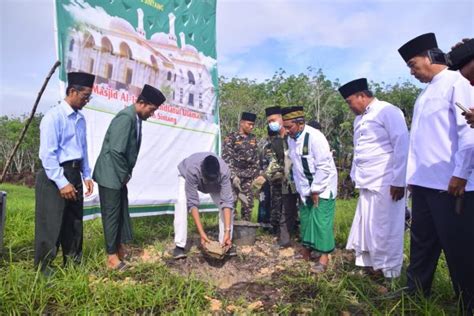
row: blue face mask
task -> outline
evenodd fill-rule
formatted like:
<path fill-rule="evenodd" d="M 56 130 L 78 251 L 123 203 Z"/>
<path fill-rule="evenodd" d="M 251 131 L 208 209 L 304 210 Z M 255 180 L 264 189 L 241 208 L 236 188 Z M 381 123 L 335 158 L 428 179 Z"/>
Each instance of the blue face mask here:
<path fill-rule="evenodd" d="M 298 131 L 300 132 L 297 132 L 293 138 L 296 139 L 301 135 L 303 131 Z"/>
<path fill-rule="evenodd" d="M 281 129 L 281 124 L 280 126 L 279 122 L 270 122 L 268 125 L 271 131 L 275 132 L 279 132 Z"/>

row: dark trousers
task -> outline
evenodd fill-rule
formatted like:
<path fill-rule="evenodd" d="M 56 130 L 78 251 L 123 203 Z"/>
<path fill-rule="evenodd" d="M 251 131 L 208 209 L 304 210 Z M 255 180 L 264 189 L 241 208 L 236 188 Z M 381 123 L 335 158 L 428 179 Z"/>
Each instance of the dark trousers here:
<path fill-rule="evenodd" d="M 282 203 L 282 210 L 279 223 L 279 245 L 285 245 L 289 244 L 291 235 L 296 233 L 296 222 L 298 215 L 298 194 L 283 194 L 281 199 Z"/>
<path fill-rule="evenodd" d="M 270 185 L 268 181 L 266 181 L 263 186 L 260 194 L 258 210 L 258 222 L 261 223 L 268 223 L 270 222 L 271 210 L 271 196 Z"/>
<path fill-rule="evenodd" d="M 118 251 L 119 244 L 124 244 L 128 243 L 133 239 L 132 234 L 132 230 L 128 206 L 128 191 L 126 185 L 119 190 L 107 188 L 99 185 L 99 195 L 101 207 L 101 213 L 105 239 L 106 251 L 108 255 L 116 254 Z"/>
<path fill-rule="evenodd" d="M 82 255 L 83 233 L 83 185 L 80 170 L 70 167 L 64 167 L 64 174 L 68 181 L 75 186 L 77 193 L 77 201 L 66 200 L 60 196 L 59 190 L 54 182 L 48 179 L 44 169 L 40 170 L 37 175 L 35 189 L 36 204 L 35 209 L 35 253 L 34 262 L 37 267 L 40 263 L 43 270 L 56 256 L 60 245 L 62 249 L 64 264 L 70 258 L 77 263 L 80 262 Z"/>
<path fill-rule="evenodd" d="M 464 206 L 462 214 L 455 214 L 455 198 L 444 191 L 414 186 L 412 192 L 412 222 L 411 231 L 410 262 L 407 272 L 409 291 L 421 290 L 426 295 L 430 294 L 432 282 L 441 250 L 444 251 L 453 286 L 456 294 L 461 296 L 465 308 L 472 309 L 474 305 L 474 198 L 474 192 L 466 192 L 464 198 Z"/>

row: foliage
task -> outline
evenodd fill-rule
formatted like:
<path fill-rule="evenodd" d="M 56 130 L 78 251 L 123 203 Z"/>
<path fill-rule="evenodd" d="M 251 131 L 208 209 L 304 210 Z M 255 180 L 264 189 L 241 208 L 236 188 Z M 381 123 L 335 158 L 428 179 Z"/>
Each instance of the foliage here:
<path fill-rule="evenodd" d="M 258 118 L 256 123 L 255 134 L 261 138 L 267 137 L 266 123 L 264 109 L 269 106 L 303 106 L 306 114 L 306 120 L 316 120 L 321 124 L 323 133 L 327 138 L 331 148 L 334 152 L 335 161 L 340 175 L 339 188 L 339 194 L 347 198 L 354 195 L 353 186 L 348 176 L 351 167 L 353 147 L 352 143 L 353 131 L 352 123 L 354 116 L 337 90 L 340 85 L 337 80 L 333 82 L 326 77 L 321 69 L 316 70 L 310 66 L 306 72 L 295 75 L 287 75 L 283 69 L 278 70 L 271 79 L 267 79 L 264 83 L 258 83 L 253 80 L 221 77 L 219 81 L 220 89 L 220 112 L 222 134 L 226 135 L 231 131 L 238 129 L 239 114 L 243 111 L 249 111 L 257 114 Z M 370 86 L 376 97 L 400 107 L 405 113 L 408 122 L 410 124 L 415 100 L 421 89 L 407 81 L 402 83 L 390 84 L 371 82 Z"/>
<path fill-rule="evenodd" d="M 38 153 L 39 147 L 39 125 L 43 115 L 39 114 L 34 117 L 24 138 L 18 150 L 8 171 L 11 173 L 34 173 L 39 165 Z M 4 168 L 6 161 L 9 157 L 17 141 L 26 121 L 26 116 L 18 118 L 11 118 L 4 116 L 0 118 L 0 133 L 1 137 L 0 148 L 0 171 Z"/>

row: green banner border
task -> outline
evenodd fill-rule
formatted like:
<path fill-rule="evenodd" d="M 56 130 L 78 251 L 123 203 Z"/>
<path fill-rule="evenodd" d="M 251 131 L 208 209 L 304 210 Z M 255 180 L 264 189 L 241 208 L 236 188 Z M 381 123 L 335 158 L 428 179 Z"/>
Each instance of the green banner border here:
<path fill-rule="evenodd" d="M 165 213 L 170 211 L 174 212 L 175 208 L 175 204 L 166 203 L 168 204 L 148 205 L 138 205 L 130 206 L 129 209 L 130 214 L 139 213 Z M 92 206 L 84 207 L 83 216 L 88 216 L 96 214 L 100 214 L 100 205 L 94 205 Z M 200 210 L 218 209 L 216 205 L 212 203 L 207 204 L 201 204 L 199 207 Z"/>

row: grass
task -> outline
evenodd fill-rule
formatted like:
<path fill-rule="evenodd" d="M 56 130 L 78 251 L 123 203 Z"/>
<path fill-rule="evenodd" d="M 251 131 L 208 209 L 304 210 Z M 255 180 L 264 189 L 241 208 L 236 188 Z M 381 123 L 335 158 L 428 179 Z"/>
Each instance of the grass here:
<path fill-rule="evenodd" d="M 24 187 L 5 184 L 0 186 L 0 190 L 8 192 L 7 210 L 3 255 L 0 259 L 0 314 L 36 314 L 51 313 L 55 314 L 150 313 L 196 314 L 208 313 L 209 303 L 205 296 L 215 297 L 217 289 L 211 285 L 192 277 L 184 277 L 174 274 L 162 263 L 143 263 L 123 273 L 110 272 L 105 269 L 104 243 L 100 219 L 84 222 L 84 256 L 82 265 L 62 267 L 53 277 L 46 279 L 33 267 L 34 213 L 34 190 Z M 275 305 L 274 312 L 285 314 L 301 313 L 338 314 L 344 311 L 355 314 L 432 315 L 457 314 L 457 309 L 445 261 L 441 258 L 433 285 L 433 295 L 430 300 L 405 298 L 381 301 L 379 291 L 380 283 L 358 273 L 352 263 L 341 262 L 337 268 L 322 276 L 314 277 L 306 271 L 295 270 L 281 276 L 276 285 L 280 287 L 286 299 Z M 133 218 L 136 247 L 151 246 L 161 251 L 173 237 L 172 216 Z M 356 204 L 356 200 L 338 201 L 336 207 L 335 230 L 337 247 L 343 247 L 346 242 Z M 216 215 L 206 213 L 203 217 L 206 227 L 217 226 Z M 225 303 L 245 306 L 248 302 L 227 298 Z M 404 274 L 394 288 L 405 285 Z M 405 253 L 408 254 L 409 241 L 407 236 Z M 189 229 L 194 230 L 191 220 Z M 61 261 L 58 255 L 57 264 Z"/>

